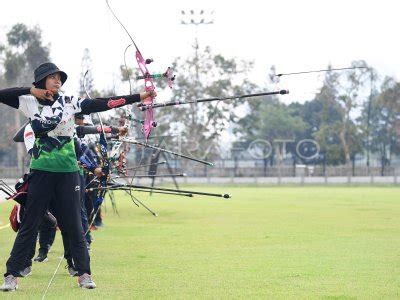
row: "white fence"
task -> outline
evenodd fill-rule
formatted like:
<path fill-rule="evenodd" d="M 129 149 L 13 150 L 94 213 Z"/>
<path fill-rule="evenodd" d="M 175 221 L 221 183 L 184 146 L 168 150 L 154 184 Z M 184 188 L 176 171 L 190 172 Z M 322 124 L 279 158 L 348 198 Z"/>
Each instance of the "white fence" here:
<path fill-rule="evenodd" d="M 176 178 L 177 183 L 180 184 L 229 185 L 274 185 L 396 185 L 400 184 L 400 176 L 373 176 L 353 177 L 349 176 L 327 177 L 312 177 L 300 176 L 298 177 L 182 177 Z M 156 178 L 155 185 L 173 183 L 171 178 L 164 177 L 160 178 Z M 136 184 L 151 184 L 152 179 L 142 178 L 134 181 Z"/>

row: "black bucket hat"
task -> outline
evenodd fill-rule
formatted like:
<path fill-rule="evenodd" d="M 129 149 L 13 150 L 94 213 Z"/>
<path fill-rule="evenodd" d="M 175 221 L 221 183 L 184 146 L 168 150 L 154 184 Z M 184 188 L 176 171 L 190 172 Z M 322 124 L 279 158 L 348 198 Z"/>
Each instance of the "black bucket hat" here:
<path fill-rule="evenodd" d="M 35 85 L 42 80 L 48 76 L 55 73 L 59 73 L 60 74 L 62 85 L 66 81 L 68 77 L 66 73 L 60 70 L 55 64 L 48 62 L 42 64 L 34 70 L 34 80 L 36 80 L 32 83 Z"/>

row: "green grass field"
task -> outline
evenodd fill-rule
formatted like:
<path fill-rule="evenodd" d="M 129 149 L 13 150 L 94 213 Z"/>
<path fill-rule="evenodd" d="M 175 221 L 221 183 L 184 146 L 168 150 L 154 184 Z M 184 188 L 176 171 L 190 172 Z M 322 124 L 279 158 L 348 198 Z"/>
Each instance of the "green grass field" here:
<path fill-rule="evenodd" d="M 80 290 L 75 279 L 68 276 L 63 263 L 47 295 L 47 299 L 187 299 L 195 298 L 238 299 L 400 299 L 400 188 L 385 187 L 194 187 L 199 190 L 231 193 L 233 198 L 228 200 L 216 198 L 191 198 L 163 195 L 150 197 L 141 193 L 141 199 L 160 214 L 156 219 L 142 208 L 137 208 L 121 192 L 117 201 L 120 217 L 114 214 L 109 203 L 104 217 L 105 227 L 93 233 L 95 239 L 91 253 L 93 277 L 98 286 L 96 290 Z M 29 278 L 21 280 L 19 290 L 14 293 L 0 295 L 4 299 L 40 299 L 59 261 L 62 247 L 58 232 L 56 242 L 49 254 L 49 262 L 42 264 L 34 264 L 33 273 Z M 0 230 L 0 263 L 3 270 L 16 234 L 9 229 Z M 4 224 L 11 208 L 11 203 L 2 203 L 0 207 L 0 219 Z"/>

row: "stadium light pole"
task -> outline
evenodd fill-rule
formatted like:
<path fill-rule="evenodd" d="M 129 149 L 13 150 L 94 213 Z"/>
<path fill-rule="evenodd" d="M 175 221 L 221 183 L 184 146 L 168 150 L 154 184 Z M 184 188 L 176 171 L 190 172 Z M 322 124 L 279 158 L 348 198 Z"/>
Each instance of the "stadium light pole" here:
<path fill-rule="evenodd" d="M 213 15 L 214 13 L 213 11 L 209 12 L 206 12 L 206 11 L 202 9 L 198 11 L 192 10 L 187 11 L 183 10 L 181 12 L 181 18 L 182 16 L 181 23 L 183 25 L 191 25 L 195 26 L 195 48 L 197 54 L 197 52 L 199 47 L 198 38 L 198 26 L 203 25 L 209 25 L 214 23 Z"/>
<path fill-rule="evenodd" d="M 199 45 L 198 30 L 199 26 L 210 25 L 214 23 L 213 15 L 214 11 L 208 12 L 203 9 L 197 10 L 191 9 L 189 10 L 181 10 L 181 25 L 194 26 L 195 30 L 195 41 L 194 45 L 195 55 L 194 59 L 195 77 L 196 82 L 200 82 L 200 78 L 199 53 L 198 55 L 199 49 Z M 191 125 L 194 129 L 196 125 L 196 119 L 197 113 L 197 109 L 194 105 L 190 109 L 190 115 L 192 116 Z M 194 97 L 199 98 L 202 93 L 200 84 L 193 87 Z"/>
<path fill-rule="evenodd" d="M 198 27 L 201 25 L 210 25 L 214 23 L 213 15 L 215 11 L 208 12 L 202 9 L 197 11 L 192 9 L 190 10 L 181 10 L 181 18 L 182 16 L 181 23 L 183 25 L 188 25 L 195 26 L 195 42 L 194 46 L 195 50 L 195 65 L 196 79 L 199 80 L 199 66 L 198 61 L 199 63 L 198 54 L 199 47 L 198 34 Z"/>

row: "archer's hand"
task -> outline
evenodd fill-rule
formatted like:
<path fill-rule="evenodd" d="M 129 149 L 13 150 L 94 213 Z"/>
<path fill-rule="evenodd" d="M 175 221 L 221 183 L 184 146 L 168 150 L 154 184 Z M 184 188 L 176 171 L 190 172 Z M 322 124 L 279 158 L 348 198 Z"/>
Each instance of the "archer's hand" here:
<path fill-rule="evenodd" d="M 140 93 L 140 97 L 141 101 L 142 101 L 150 97 L 151 98 L 155 98 L 157 95 L 158 94 L 154 91 L 147 91 L 149 92 L 144 92 Z"/>
<path fill-rule="evenodd" d="M 42 100 L 54 101 L 53 97 L 53 93 L 52 92 L 48 90 L 40 89 L 33 87 L 30 89 L 30 93 L 35 97 Z"/>
<path fill-rule="evenodd" d="M 127 135 L 128 131 L 129 130 L 125 127 L 118 127 L 118 131 L 119 131 L 118 135 L 120 136 L 124 136 Z"/>

